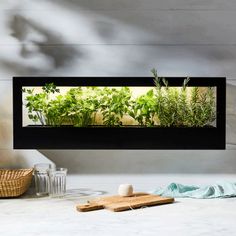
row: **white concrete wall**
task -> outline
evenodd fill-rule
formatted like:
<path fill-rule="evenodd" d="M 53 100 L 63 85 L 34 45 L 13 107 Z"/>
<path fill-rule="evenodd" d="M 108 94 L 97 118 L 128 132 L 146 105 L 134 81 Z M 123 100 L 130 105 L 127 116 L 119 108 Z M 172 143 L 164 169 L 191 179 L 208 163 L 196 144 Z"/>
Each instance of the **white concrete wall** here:
<path fill-rule="evenodd" d="M 12 149 L 12 101 L 11 78 L 15 75 L 51 75 L 78 76 L 82 75 L 101 76 L 105 75 L 112 76 L 124 75 L 137 76 L 150 75 L 150 68 L 157 67 L 160 75 L 171 76 L 226 76 L 228 81 L 227 92 L 227 146 L 230 150 L 224 151 L 54 151 L 41 151 L 59 165 L 68 166 L 73 172 L 88 173 L 118 173 L 139 172 L 148 173 L 161 172 L 176 173 L 180 172 L 193 173 L 224 173 L 236 171 L 236 97 L 236 2 L 232 0 L 144 0 L 40 0 L 1 0 L 0 5 L 0 151 Z"/>

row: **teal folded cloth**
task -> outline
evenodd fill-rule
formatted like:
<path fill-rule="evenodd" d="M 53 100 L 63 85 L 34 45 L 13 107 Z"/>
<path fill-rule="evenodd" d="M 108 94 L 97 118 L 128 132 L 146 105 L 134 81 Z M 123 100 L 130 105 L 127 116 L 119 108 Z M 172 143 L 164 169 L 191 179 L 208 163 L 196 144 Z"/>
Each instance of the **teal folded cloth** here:
<path fill-rule="evenodd" d="M 201 187 L 190 185 L 184 185 L 176 183 L 172 183 L 166 187 L 164 188 L 159 188 L 154 191 L 151 192 L 154 194 L 170 197 L 179 198 L 195 198 L 204 199 L 219 198 L 223 198 L 236 197 L 236 183 L 225 182 L 221 182 L 213 185 L 209 185 Z"/>

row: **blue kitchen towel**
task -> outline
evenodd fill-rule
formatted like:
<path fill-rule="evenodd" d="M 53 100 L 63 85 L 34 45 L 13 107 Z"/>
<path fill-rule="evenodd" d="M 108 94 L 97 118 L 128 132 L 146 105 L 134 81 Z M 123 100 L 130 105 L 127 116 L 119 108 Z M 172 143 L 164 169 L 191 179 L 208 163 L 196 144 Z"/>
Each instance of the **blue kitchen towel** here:
<path fill-rule="evenodd" d="M 236 183 L 225 182 L 221 182 L 213 185 L 209 185 L 201 187 L 189 185 L 184 185 L 176 183 L 172 183 L 165 188 L 159 188 L 152 192 L 154 194 L 171 197 L 178 198 L 187 198 L 185 197 L 192 198 L 206 199 L 215 198 L 223 198 L 236 197 Z"/>

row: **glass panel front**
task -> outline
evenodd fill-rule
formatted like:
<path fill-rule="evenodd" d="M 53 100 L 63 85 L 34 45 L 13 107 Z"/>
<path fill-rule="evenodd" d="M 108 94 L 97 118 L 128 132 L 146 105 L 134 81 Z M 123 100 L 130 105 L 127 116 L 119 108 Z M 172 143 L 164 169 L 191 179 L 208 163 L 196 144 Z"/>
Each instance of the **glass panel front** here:
<path fill-rule="evenodd" d="M 73 87 L 68 86 L 64 87 L 51 84 L 46 84 L 45 86 L 25 87 L 22 88 L 23 112 L 23 127 L 30 126 L 38 127 L 47 126 L 60 127 L 64 126 L 97 128 L 95 127 L 117 127 L 121 128 L 130 127 L 134 128 L 153 127 L 216 127 L 216 87 L 189 87 L 185 86 L 179 87 L 164 86 L 142 87 L 96 87 L 92 86 L 88 87 Z"/>

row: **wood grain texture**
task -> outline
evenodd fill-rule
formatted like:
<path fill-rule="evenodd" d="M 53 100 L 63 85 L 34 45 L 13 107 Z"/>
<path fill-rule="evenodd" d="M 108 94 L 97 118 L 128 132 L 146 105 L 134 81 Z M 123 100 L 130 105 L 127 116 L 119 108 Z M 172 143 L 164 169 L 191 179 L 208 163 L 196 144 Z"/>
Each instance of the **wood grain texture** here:
<path fill-rule="evenodd" d="M 87 204 L 81 205 L 77 205 L 76 209 L 79 211 L 84 212 L 95 210 L 103 209 L 103 208 L 116 212 L 135 209 L 137 208 L 149 206 L 159 205 L 163 204 L 172 203 L 174 202 L 174 198 L 162 197 L 157 195 L 153 195 L 145 193 L 134 193 L 131 197 L 112 196 L 97 198 L 91 201 Z"/>
<path fill-rule="evenodd" d="M 221 9 L 232 10 L 236 9 L 236 4 L 234 0 L 224 0 L 226 1 L 218 0 L 203 0 L 205 1 L 197 0 L 136 0 L 99 0 L 99 5 L 97 0 L 53 0 L 55 1 L 41 0 L 40 2 L 36 0 L 10 0 L 6 1 L 0 1 L 0 9 L 12 9 L 13 6 L 16 10 L 25 9 L 30 9 L 39 10 L 52 9 L 54 5 L 58 5 L 62 7 L 65 7 L 74 9 L 82 7 L 86 9 L 98 10 L 125 9 L 149 9 L 166 10 L 191 9 L 217 10 Z"/>
<path fill-rule="evenodd" d="M 80 46 L 76 45 L 54 46 L 47 46 L 35 45 L 35 49 L 29 48 L 27 49 L 23 46 L 1 46 L 0 63 L 0 79 L 10 78 L 14 75 L 58 75 L 62 76 L 66 75 L 73 76 L 141 76 L 151 75 L 150 70 L 155 66 L 158 70 L 160 75 L 171 76 L 225 76 L 229 79 L 236 79 L 236 69 L 235 65 L 236 57 L 236 46 L 164 46 L 110 45 L 89 45 Z M 23 49 L 27 56 L 25 56 L 20 53 Z M 9 52 L 13 56 L 9 56 Z"/>
<path fill-rule="evenodd" d="M 155 44 L 168 45 L 181 45 L 204 44 L 209 45 L 220 44 L 224 45 L 228 44 L 232 45 L 236 45 L 236 28 L 234 23 L 236 20 L 236 11 L 204 11 L 200 10 L 196 11 L 185 10 L 173 11 L 139 10 L 132 10 L 88 11 L 82 9 L 78 11 L 69 10 L 55 7 L 55 10 L 47 10 L 37 11 L 33 10 L 11 11 L 2 11 L 0 17 L 0 45 L 32 44 L 35 42 L 43 45 L 88 44 L 130 44 L 151 45 Z"/>

